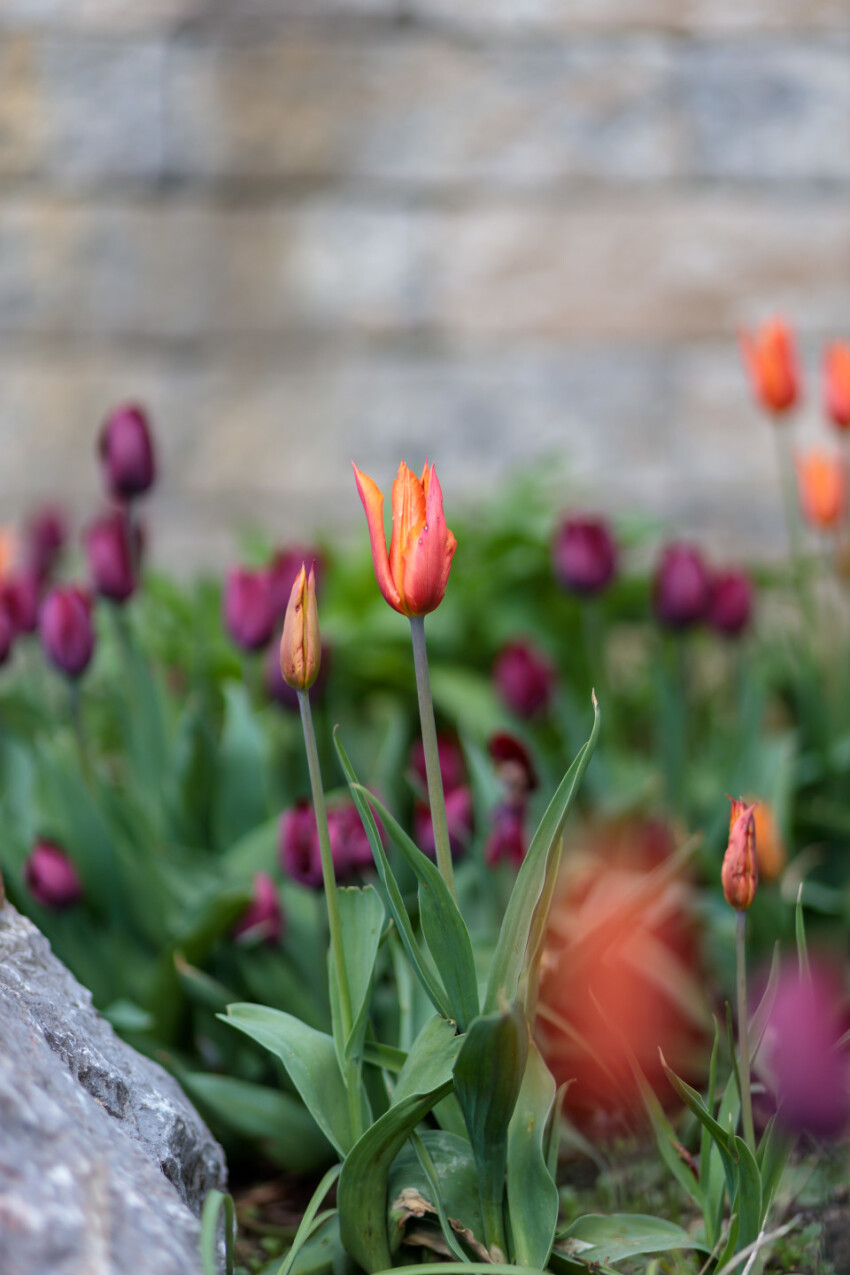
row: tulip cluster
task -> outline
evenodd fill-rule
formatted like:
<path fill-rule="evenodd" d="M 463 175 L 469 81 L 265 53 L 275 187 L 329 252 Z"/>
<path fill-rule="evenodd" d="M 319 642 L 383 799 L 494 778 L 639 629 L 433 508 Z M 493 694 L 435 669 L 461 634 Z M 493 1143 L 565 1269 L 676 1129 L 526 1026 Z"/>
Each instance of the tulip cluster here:
<path fill-rule="evenodd" d="M 684 543 L 673 543 L 664 548 L 654 574 L 652 598 L 655 617 L 664 628 L 682 632 L 703 622 L 723 636 L 734 637 L 742 633 L 750 623 L 753 607 L 753 586 L 749 577 L 741 570 L 728 567 L 712 572 L 698 548 Z"/>

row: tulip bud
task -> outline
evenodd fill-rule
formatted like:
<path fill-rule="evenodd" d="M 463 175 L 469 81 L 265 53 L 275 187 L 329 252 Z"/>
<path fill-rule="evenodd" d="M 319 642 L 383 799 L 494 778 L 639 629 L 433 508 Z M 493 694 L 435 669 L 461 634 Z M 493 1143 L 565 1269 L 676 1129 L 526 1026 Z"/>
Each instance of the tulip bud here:
<path fill-rule="evenodd" d="M 782 320 L 775 319 L 763 325 L 754 334 L 741 334 L 741 343 L 745 364 L 749 374 L 754 395 L 759 403 L 769 412 L 778 415 L 790 410 L 797 402 L 799 391 L 799 376 L 792 332 Z"/>
<path fill-rule="evenodd" d="M 107 418 L 100 434 L 99 449 L 107 489 L 118 500 L 130 499 L 148 490 L 155 479 L 155 462 L 152 438 L 146 413 L 136 405 L 127 404 L 117 407 Z"/>
<path fill-rule="evenodd" d="M 319 672 L 321 655 L 314 570 L 307 577 L 306 568 L 303 564 L 301 570 L 293 585 L 285 616 L 280 648 L 281 673 L 286 683 L 297 691 L 305 691 L 313 685 Z"/>
<path fill-rule="evenodd" d="M 653 589 L 653 604 L 656 616 L 660 623 L 671 629 L 684 629 L 699 623 L 705 616 L 709 602 L 710 590 L 710 577 L 701 555 L 695 548 L 684 544 L 673 544 L 665 549 L 656 572 Z"/>
<path fill-rule="evenodd" d="M 25 531 L 25 560 L 42 583 L 48 579 L 55 567 L 67 538 L 67 527 L 65 517 L 60 508 L 49 505 L 36 510 L 29 518 Z"/>
<path fill-rule="evenodd" d="M 707 621 L 716 632 L 731 638 L 737 636 L 747 627 L 751 617 L 753 601 L 753 588 L 749 577 L 741 571 L 728 570 L 716 574 L 712 581 Z"/>
<path fill-rule="evenodd" d="M 531 757 L 526 748 L 516 737 L 504 732 L 500 732 L 492 735 L 488 742 L 488 752 L 493 763 L 499 780 L 507 796 L 524 797 L 538 787 L 538 779 Z"/>
<path fill-rule="evenodd" d="M 58 587 L 49 593 L 42 606 L 39 616 L 39 633 L 44 651 L 52 663 L 68 676 L 74 678 L 82 674 L 90 662 L 94 648 L 95 640 L 90 611 L 90 601 L 81 589 L 74 586 Z"/>
<path fill-rule="evenodd" d="M 826 415 L 841 430 L 850 430 L 850 345 L 840 342 L 835 342 L 826 350 L 824 358 L 824 367 L 825 389 L 824 404 Z"/>
<path fill-rule="evenodd" d="M 33 570 L 29 569 L 11 574 L 0 580 L 0 603 L 6 610 L 13 626 L 15 636 L 24 633 L 34 633 L 38 625 L 40 590 L 39 578 Z"/>
<path fill-rule="evenodd" d="M 601 591 L 613 580 L 617 563 L 616 547 L 608 526 L 601 518 L 565 518 L 558 529 L 553 546 L 553 566 L 556 577 L 567 590 L 582 595 L 591 595 Z"/>
<path fill-rule="evenodd" d="M 484 849 L 484 861 L 489 866 L 494 866 L 503 860 L 517 868 L 522 864 L 527 848 L 524 828 L 526 805 L 525 800 L 507 800 L 499 803 L 493 810 L 491 828 Z"/>
<path fill-rule="evenodd" d="M 251 570 L 247 568 L 235 568 L 228 571 L 224 589 L 223 610 L 224 623 L 232 640 L 244 650 L 253 651 L 265 645 L 272 635 L 275 619 L 272 603 L 267 572 L 263 570 Z"/>
<path fill-rule="evenodd" d="M 35 900 L 43 906 L 56 911 L 75 905 L 82 897 L 82 886 L 74 864 L 63 849 L 57 844 L 48 840 L 38 840 L 24 864 L 23 873 L 25 884 Z"/>
<path fill-rule="evenodd" d="M 89 569 L 95 590 L 99 594 L 119 603 L 125 602 L 133 593 L 137 584 L 129 537 L 127 519 L 121 511 L 115 511 L 97 520 L 89 526 L 85 534 L 85 546 Z"/>
<path fill-rule="evenodd" d="M 312 888 L 319 888 L 323 881 L 320 849 L 315 814 L 312 807 L 306 801 L 299 801 L 295 806 L 283 812 L 280 823 L 278 849 L 280 867 L 291 880 Z"/>
<path fill-rule="evenodd" d="M 821 531 L 833 529 L 843 519 L 847 502 L 847 482 L 844 467 L 840 457 L 825 451 L 813 450 L 797 458 L 797 471 L 801 506 L 805 517 L 814 528 Z"/>
<path fill-rule="evenodd" d="M 295 546 L 285 550 L 279 550 L 274 554 L 268 567 L 268 574 L 273 607 L 276 619 L 282 619 L 285 614 L 293 585 L 303 564 L 311 560 L 316 582 L 317 595 L 320 587 L 323 568 L 321 555 L 314 549 L 302 546 Z"/>
<path fill-rule="evenodd" d="M 544 711 L 550 706 L 555 687 L 555 671 L 551 664 L 538 653 L 529 643 L 515 642 L 506 645 L 497 657 L 493 670 L 496 687 L 507 707 L 519 717 L 530 718 Z"/>
<path fill-rule="evenodd" d="M 746 806 L 743 801 L 730 798 L 731 805 L 729 839 L 722 866 L 721 877 L 726 902 L 737 911 L 747 911 L 753 903 L 758 885 L 758 863 L 756 849 L 756 833 L 754 815 L 755 805 Z"/>
<path fill-rule="evenodd" d="M 280 943 L 284 927 L 284 920 L 275 886 L 270 876 L 265 873 L 259 873 L 254 876 L 252 902 L 234 927 L 233 934 L 235 938 L 244 940 L 251 939 L 273 945 Z"/>

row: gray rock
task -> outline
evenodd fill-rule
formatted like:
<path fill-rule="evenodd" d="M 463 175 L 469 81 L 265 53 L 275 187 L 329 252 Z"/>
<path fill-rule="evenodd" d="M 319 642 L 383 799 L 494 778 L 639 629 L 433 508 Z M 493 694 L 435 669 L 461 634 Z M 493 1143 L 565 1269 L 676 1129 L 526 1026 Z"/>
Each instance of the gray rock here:
<path fill-rule="evenodd" d="M 199 1211 L 206 1193 L 226 1180 L 223 1154 L 175 1082 L 161 1068 L 125 1045 L 92 1007 L 90 996 L 54 956 L 44 936 L 9 904 L 0 907 L 0 1195 L 0 1271 L 12 1275 L 199 1275 Z"/>

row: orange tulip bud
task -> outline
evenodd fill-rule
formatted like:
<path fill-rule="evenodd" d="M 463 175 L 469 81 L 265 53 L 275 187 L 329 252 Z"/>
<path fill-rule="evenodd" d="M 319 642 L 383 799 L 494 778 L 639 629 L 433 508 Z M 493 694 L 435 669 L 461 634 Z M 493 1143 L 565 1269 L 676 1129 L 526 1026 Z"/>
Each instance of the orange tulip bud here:
<path fill-rule="evenodd" d="M 304 564 L 293 584 L 285 615 L 283 630 L 280 646 L 280 662 L 282 676 L 288 685 L 298 691 L 307 690 L 313 685 L 319 672 L 321 653 L 316 596 L 315 575 L 312 567 L 308 577 Z"/>
<path fill-rule="evenodd" d="M 787 325 L 778 318 L 765 324 L 753 334 L 742 333 L 740 338 L 744 358 L 756 400 L 768 411 L 778 415 L 787 411 L 796 404 L 799 393 L 799 378 L 793 337 Z"/>
<path fill-rule="evenodd" d="M 843 518 L 846 506 L 846 477 L 841 458 L 825 451 L 813 450 L 798 458 L 796 463 L 801 504 L 804 515 L 816 529 L 825 530 L 833 528 Z"/>
<path fill-rule="evenodd" d="M 731 804 L 729 839 L 722 866 L 721 878 L 725 899 L 737 911 L 747 911 L 754 900 L 758 884 L 758 863 L 756 851 L 756 835 L 754 815 L 755 805 L 746 806 L 744 802 L 730 798 Z"/>
<path fill-rule="evenodd" d="M 426 461 L 421 480 L 402 462 L 392 488 L 392 531 L 388 554 L 383 521 L 383 495 L 373 480 L 353 465 L 358 491 L 366 513 L 376 578 L 384 598 L 395 610 L 409 617 L 425 615 L 436 609 L 444 597 L 452 560 L 456 547 L 455 537 L 446 526 L 441 489 L 433 466 Z"/>
<path fill-rule="evenodd" d="M 774 881 L 779 878 L 787 862 L 787 850 L 775 816 L 770 806 L 762 802 L 757 805 L 754 812 L 759 878 L 768 881 Z"/>
<path fill-rule="evenodd" d="M 843 430 L 850 429 L 850 344 L 835 342 L 825 350 L 824 361 L 825 391 L 825 410 L 827 415 L 837 427 Z"/>

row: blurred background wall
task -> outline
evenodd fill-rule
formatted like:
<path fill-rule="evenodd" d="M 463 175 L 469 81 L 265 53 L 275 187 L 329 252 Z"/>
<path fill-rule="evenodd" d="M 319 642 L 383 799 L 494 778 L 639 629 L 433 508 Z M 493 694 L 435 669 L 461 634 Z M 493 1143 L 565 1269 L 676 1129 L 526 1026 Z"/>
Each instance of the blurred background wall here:
<path fill-rule="evenodd" d="M 565 458 L 564 501 L 611 510 L 652 507 L 678 535 L 707 533 L 720 552 L 771 551 L 782 533 L 771 429 L 751 404 L 736 348 L 738 329 L 782 311 L 800 330 L 806 362 L 810 430 L 818 430 L 818 353 L 824 338 L 850 335 L 850 0 L 0 0 L 0 491 L 4 520 L 43 496 L 59 494 L 82 519 L 98 497 L 92 442 L 106 409 L 124 398 L 147 403 L 159 434 L 164 480 L 153 505 L 156 555 L 172 562 L 220 564 L 234 557 L 234 528 L 250 521 L 301 539 L 321 522 L 352 526 L 360 518 L 349 458 L 388 486 L 398 461 L 436 460 L 450 505 L 540 455 Z"/>

